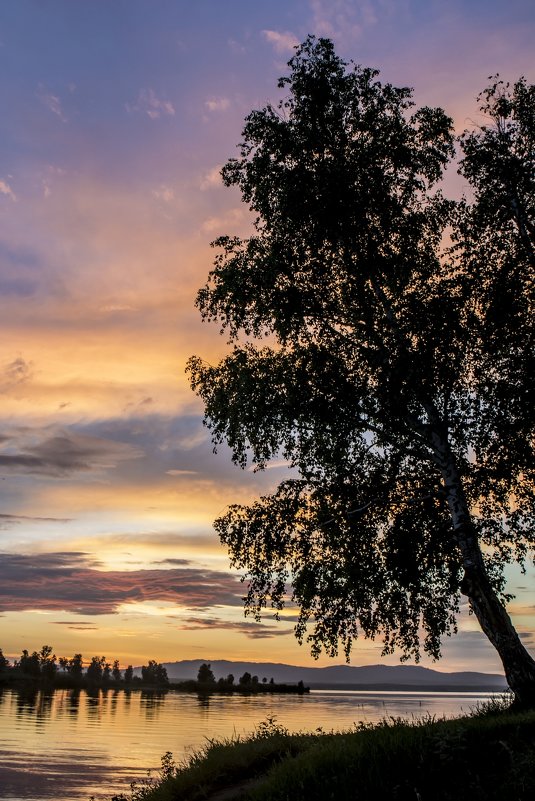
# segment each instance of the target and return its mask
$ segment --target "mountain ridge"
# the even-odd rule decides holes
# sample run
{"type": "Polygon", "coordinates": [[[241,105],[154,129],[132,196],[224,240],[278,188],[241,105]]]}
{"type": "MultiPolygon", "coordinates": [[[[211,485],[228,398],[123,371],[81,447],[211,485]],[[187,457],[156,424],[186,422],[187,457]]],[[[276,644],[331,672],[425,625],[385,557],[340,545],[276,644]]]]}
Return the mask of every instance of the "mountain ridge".
{"type": "Polygon", "coordinates": [[[171,680],[196,679],[199,666],[204,663],[209,663],[217,680],[232,673],[236,680],[246,671],[258,676],[260,680],[273,678],[276,683],[293,683],[301,680],[309,686],[320,685],[326,687],[371,685],[375,687],[404,687],[411,688],[442,687],[460,688],[458,687],[505,689],[507,685],[503,675],[471,671],[444,672],[416,665],[371,665],[361,666],[339,665],[323,667],[304,667],[281,663],[222,660],[206,658],[163,663],[171,680]]]}

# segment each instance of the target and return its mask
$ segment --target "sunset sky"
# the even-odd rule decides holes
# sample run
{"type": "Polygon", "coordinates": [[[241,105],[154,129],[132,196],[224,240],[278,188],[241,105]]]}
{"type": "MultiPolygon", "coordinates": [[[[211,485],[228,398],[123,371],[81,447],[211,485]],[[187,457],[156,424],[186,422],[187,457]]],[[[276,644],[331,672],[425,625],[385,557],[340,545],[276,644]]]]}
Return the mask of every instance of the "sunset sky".
{"type": "MultiPolygon", "coordinates": [[[[212,529],[212,520],[232,502],[245,502],[277,485],[286,469],[275,465],[259,475],[233,467],[224,447],[214,456],[199,402],[192,393],[184,373],[185,361],[194,353],[215,362],[227,347],[216,326],[202,324],[193,301],[212,264],[211,240],[222,233],[247,235],[250,215],[235,191],[222,187],[218,170],[236,151],[244,118],[250,110],[278,100],[277,82],[295,45],[309,33],[332,37],[341,56],[381,69],[382,79],[414,87],[418,104],[441,105],[453,116],[458,132],[479,122],[475,98],[492,74],[535,81],[535,12],[532,0],[297,0],[4,0],[0,5],[0,393],[0,646],[11,658],[50,642],[58,655],[99,654],[137,665],[148,659],[229,658],[313,664],[307,648],[293,638],[294,609],[278,623],[267,616],[261,626],[242,616],[243,589],[212,529]]],[[[460,635],[446,643],[440,669],[499,670],[498,661],[472,617],[462,616],[460,635]]],[[[511,611],[529,646],[535,645],[534,568],[510,571],[511,611]]],[[[363,641],[354,647],[353,665],[379,662],[381,644],[363,641]]],[[[447,191],[458,195],[466,189],[452,171],[446,182],[447,191]]]]}

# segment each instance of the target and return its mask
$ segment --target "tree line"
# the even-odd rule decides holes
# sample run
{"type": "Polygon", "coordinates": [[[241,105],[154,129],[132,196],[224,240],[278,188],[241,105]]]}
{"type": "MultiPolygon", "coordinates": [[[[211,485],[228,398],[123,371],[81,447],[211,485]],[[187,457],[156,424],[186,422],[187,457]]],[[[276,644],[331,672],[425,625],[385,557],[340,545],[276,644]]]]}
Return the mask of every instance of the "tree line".
{"type": "Polygon", "coordinates": [[[309,691],[304,685],[303,681],[299,681],[297,685],[289,684],[276,684],[272,676],[269,680],[265,677],[260,681],[258,676],[246,671],[238,679],[237,684],[234,676],[231,672],[225,677],[216,678],[209,663],[202,663],[199,668],[196,682],[183,682],[179,685],[187,689],[186,685],[191,685],[191,689],[195,689],[204,692],[209,691],[228,692],[239,691],[248,693],[273,692],[293,692],[304,693],[309,691]]]}
{"type": "Polygon", "coordinates": [[[148,685],[164,686],[169,684],[166,668],[154,660],[149,660],[148,664],[141,667],[141,677],[134,676],[134,666],[128,665],[123,671],[117,658],[109,662],[105,656],[95,655],[85,662],[81,653],[77,653],[70,657],[56,657],[51,645],[43,645],[39,651],[35,650],[31,653],[24,648],[20,657],[11,664],[0,648],[0,676],[16,681],[17,679],[41,681],[60,685],[65,683],[99,685],[118,684],[127,686],[138,683],[148,685]]]}
{"type": "Polygon", "coordinates": [[[203,663],[199,668],[196,680],[179,681],[171,683],[165,666],[155,660],[149,660],[147,665],[141,666],[141,676],[134,675],[133,665],[128,665],[123,671],[120,667],[119,660],[108,661],[105,656],[94,656],[85,662],[81,653],[74,654],[71,658],[55,656],[52,646],[44,645],[39,651],[30,652],[24,648],[20,657],[11,664],[0,647],[0,683],[35,683],[49,685],[56,687],[129,687],[171,689],[193,692],[230,692],[259,693],[263,692],[302,693],[309,692],[301,680],[298,684],[276,684],[273,678],[260,680],[258,676],[246,671],[236,682],[233,674],[216,679],[209,663],[203,663]]]}

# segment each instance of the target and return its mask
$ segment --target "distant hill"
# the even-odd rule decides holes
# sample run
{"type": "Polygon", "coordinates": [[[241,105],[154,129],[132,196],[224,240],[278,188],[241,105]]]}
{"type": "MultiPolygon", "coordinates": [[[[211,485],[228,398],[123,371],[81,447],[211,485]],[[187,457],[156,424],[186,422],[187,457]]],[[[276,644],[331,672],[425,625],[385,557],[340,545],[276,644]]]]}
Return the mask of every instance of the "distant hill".
{"type": "Polygon", "coordinates": [[[309,687],[339,688],[400,689],[428,690],[437,689],[445,690],[482,689],[503,690],[507,687],[504,675],[475,672],[444,672],[413,665],[400,665],[394,666],[382,665],[360,666],[339,665],[328,667],[302,667],[277,663],[237,662],[226,660],[198,659],[164,663],[171,680],[195,679],[200,665],[205,661],[210,664],[216,678],[225,677],[230,673],[237,679],[247,671],[261,680],[265,677],[279,683],[293,683],[301,680],[309,687]]]}

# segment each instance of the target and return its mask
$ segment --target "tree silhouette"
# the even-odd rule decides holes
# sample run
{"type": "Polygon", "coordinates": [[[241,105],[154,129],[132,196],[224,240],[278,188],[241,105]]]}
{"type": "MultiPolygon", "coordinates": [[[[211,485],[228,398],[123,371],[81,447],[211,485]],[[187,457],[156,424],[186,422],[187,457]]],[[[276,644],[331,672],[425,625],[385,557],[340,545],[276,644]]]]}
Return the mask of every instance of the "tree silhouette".
{"type": "Polygon", "coordinates": [[[252,679],[251,675],[247,670],[239,679],[239,685],[244,687],[248,687],[252,684],[252,679]]]}
{"type": "Polygon", "coordinates": [[[420,647],[438,659],[442,637],[455,632],[461,592],[501,658],[509,685],[520,703],[535,704],[535,664],[518,637],[505,608],[503,565],[514,559],[522,561],[535,540],[533,432],[533,393],[534,89],[519,81],[513,91],[496,83],[485,94],[491,125],[463,138],[463,173],[475,188],[474,204],[448,202],[435,188],[455,150],[451,121],[441,109],[412,109],[411,90],[379,83],[376,71],[341,61],[329,40],[308,37],[289,62],[290,74],[278,83],[290,93],[275,109],[270,105],[247,116],[239,159],[231,159],[221,171],[226,185],[237,186],[256,217],[254,234],[246,240],[224,235],[214,243],[219,250],[208,285],[199,292],[197,304],[204,319],[218,321],[234,342],[232,353],[214,368],[195,356],[188,364],[193,387],[203,399],[215,446],[226,440],[238,465],[263,468],[270,459],[284,457],[299,473],[250,506],[234,505],[214,524],[235,565],[249,580],[246,610],[259,617],[266,604],[281,610],[290,578],[300,615],[296,631],[302,641],[310,621],[312,654],[336,654],[341,642],[347,657],[356,636],[382,637],[386,654],[399,647],[404,657],[419,657],[420,647]],[[453,249],[445,251],[447,232],[453,232],[453,249]]]}
{"type": "Polygon", "coordinates": [[[83,665],[82,654],[77,653],[69,660],[68,669],[69,672],[73,677],[78,678],[82,676],[83,670],[83,665]]]}
{"type": "Polygon", "coordinates": [[[86,673],[86,677],[89,682],[97,684],[101,682],[103,677],[103,670],[106,663],[106,660],[104,656],[99,657],[97,656],[93,656],[90,663],[87,668],[86,673]]]}
{"type": "Polygon", "coordinates": [[[206,663],[202,663],[199,668],[197,677],[197,681],[202,684],[215,684],[216,681],[215,676],[211,669],[211,665],[206,663]]]}
{"type": "Polygon", "coordinates": [[[53,680],[57,672],[56,656],[53,653],[53,648],[48,645],[43,645],[39,653],[40,672],[43,678],[47,680],[53,680]]]}
{"type": "Polygon", "coordinates": [[[19,668],[23,673],[36,678],[41,675],[41,665],[39,655],[37,651],[34,651],[30,656],[28,650],[24,649],[18,664],[19,668]]]}
{"type": "Polygon", "coordinates": [[[121,671],[119,665],[119,660],[115,659],[113,663],[112,675],[114,680],[117,682],[121,680],[121,671]]]}
{"type": "Polygon", "coordinates": [[[142,681],[149,684],[164,685],[168,684],[169,682],[166,668],[162,664],[158,663],[154,660],[149,660],[148,665],[146,666],[142,666],[142,681]]]}

